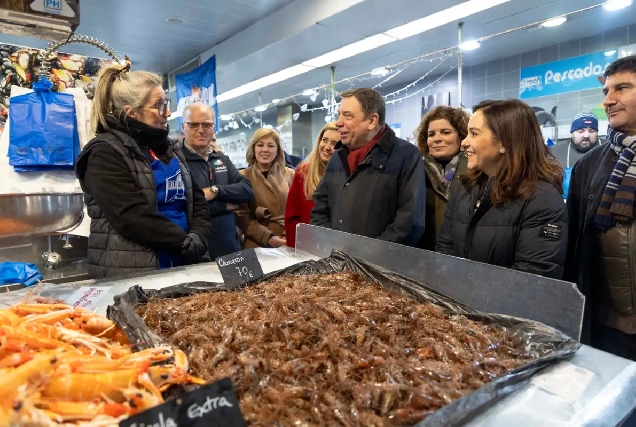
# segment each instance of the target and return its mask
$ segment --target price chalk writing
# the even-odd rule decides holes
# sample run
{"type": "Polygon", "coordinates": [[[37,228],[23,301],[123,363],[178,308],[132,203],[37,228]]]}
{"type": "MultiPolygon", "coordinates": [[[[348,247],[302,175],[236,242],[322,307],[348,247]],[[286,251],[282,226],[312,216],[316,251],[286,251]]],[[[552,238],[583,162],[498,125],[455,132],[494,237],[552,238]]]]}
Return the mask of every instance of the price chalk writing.
{"type": "Polygon", "coordinates": [[[235,427],[244,427],[246,423],[240,410],[238,399],[229,378],[225,378],[214,383],[192,391],[177,399],[170,401],[140,413],[120,422],[118,427],[235,427]]]}
{"type": "Polygon", "coordinates": [[[229,255],[217,258],[216,262],[218,266],[226,286],[229,289],[246,284],[259,279],[264,275],[263,271],[254,249],[247,249],[229,255]]]}

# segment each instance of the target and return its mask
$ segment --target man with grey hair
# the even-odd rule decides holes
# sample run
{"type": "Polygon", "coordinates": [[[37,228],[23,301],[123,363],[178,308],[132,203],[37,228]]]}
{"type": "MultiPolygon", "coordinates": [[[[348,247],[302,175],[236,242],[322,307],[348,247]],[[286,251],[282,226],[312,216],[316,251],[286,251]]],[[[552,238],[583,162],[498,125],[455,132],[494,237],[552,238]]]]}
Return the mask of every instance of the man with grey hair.
{"type": "Polygon", "coordinates": [[[201,103],[187,105],[183,112],[183,121],[182,126],[185,136],[183,151],[194,181],[204,191],[212,221],[211,233],[208,247],[211,258],[213,259],[239,251],[241,247],[238,240],[234,210],[238,209],[239,204],[248,202],[254,195],[250,181],[240,174],[229,158],[216,148],[215,123],[214,113],[211,108],[201,103]]]}
{"type": "Polygon", "coordinates": [[[415,246],[423,234],[425,223],[426,190],[424,164],[417,147],[397,137],[391,128],[385,124],[386,111],[384,99],[380,93],[373,89],[363,88],[343,92],[339,110],[339,118],[336,123],[341,139],[313,196],[315,205],[311,213],[311,224],[350,233],[411,246],[415,246]]]}

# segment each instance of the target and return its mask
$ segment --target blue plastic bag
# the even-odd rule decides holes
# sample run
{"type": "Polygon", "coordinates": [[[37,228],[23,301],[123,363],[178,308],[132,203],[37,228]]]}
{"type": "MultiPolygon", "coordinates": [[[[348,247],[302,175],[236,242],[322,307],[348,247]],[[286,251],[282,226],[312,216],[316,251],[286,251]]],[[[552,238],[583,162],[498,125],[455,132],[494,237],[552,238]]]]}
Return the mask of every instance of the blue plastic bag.
{"type": "Polygon", "coordinates": [[[571,180],[572,167],[570,167],[564,169],[563,190],[564,190],[563,195],[563,199],[567,199],[568,194],[569,190],[570,178],[571,180]]]}
{"type": "Polygon", "coordinates": [[[51,169],[73,169],[80,150],[79,135],[77,129],[77,120],[73,95],[64,93],[51,92],[52,83],[46,79],[42,79],[33,85],[34,92],[10,98],[9,115],[10,124],[9,128],[10,138],[8,154],[10,165],[15,167],[16,172],[35,171],[45,171],[51,169]]]}
{"type": "Polygon", "coordinates": [[[36,265],[22,262],[4,262],[0,264],[0,285],[18,284],[19,283],[28,286],[34,285],[43,279],[36,265]]]}

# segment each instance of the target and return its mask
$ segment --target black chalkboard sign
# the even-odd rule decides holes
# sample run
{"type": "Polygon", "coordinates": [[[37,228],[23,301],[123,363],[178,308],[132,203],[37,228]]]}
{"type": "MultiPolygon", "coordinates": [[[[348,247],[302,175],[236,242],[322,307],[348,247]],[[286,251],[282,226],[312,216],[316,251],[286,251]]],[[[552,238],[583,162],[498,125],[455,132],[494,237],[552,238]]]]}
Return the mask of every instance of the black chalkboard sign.
{"type": "Polygon", "coordinates": [[[254,249],[247,249],[229,255],[217,258],[216,262],[218,266],[227,289],[231,289],[248,283],[260,279],[264,274],[259,260],[254,249]]]}
{"type": "Polygon", "coordinates": [[[238,399],[229,378],[225,378],[212,384],[202,387],[184,395],[180,398],[170,401],[135,415],[119,423],[119,427],[148,427],[152,426],[169,427],[242,427],[247,426],[240,410],[238,399]]]}

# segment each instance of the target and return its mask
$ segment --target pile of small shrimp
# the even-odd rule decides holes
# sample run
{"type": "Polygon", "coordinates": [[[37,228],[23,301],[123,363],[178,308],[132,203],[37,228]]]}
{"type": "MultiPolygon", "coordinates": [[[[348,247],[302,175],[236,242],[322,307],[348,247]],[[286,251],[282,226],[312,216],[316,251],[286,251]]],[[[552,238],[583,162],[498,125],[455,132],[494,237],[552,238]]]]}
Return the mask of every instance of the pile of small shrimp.
{"type": "Polygon", "coordinates": [[[187,353],[195,374],[210,382],[229,376],[237,392],[244,417],[251,426],[285,425],[319,425],[374,426],[414,424],[456,399],[535,357],[519,348],[503,327],[479,323],[458,315],[448,316],[437,305],[420,303],[408,296],[388,292],[350,272],[334,274],[279,277],[235,292],[213,292],[175,299],[154,299],[136,308],[150,328],[187,353]]]}
{"type": "Polygon", "coordinates": [[[22,303],[0,310],[0,426],[18,425],[41,426],[79,426],[94,427],[119,426],[119,421],[164,402],[161,393],[174,384],[204,384],[204,380],[190,375],[187,360],[183,352],[166,347],[133,352],[123,331],[108,319],[81,308],[77,308],[64,304],[36,304],[22,303]]]}

